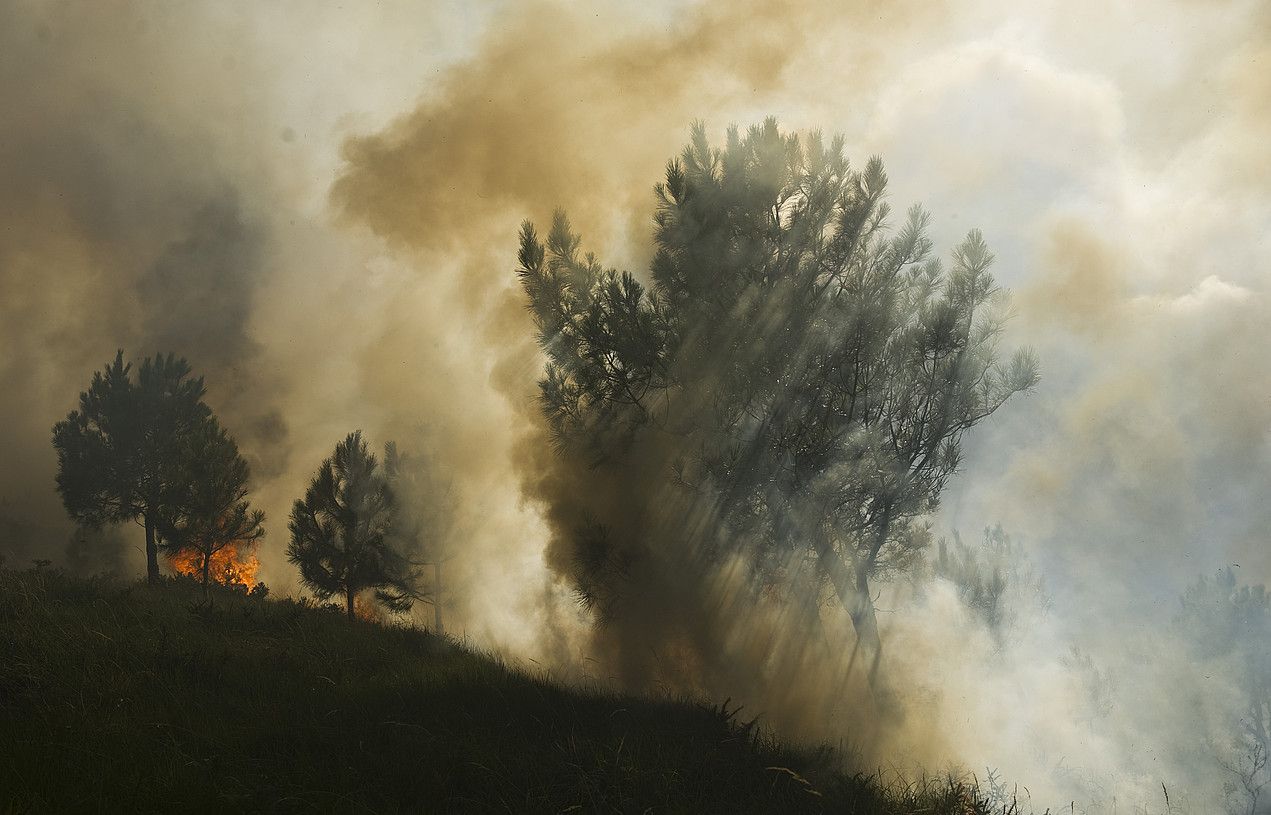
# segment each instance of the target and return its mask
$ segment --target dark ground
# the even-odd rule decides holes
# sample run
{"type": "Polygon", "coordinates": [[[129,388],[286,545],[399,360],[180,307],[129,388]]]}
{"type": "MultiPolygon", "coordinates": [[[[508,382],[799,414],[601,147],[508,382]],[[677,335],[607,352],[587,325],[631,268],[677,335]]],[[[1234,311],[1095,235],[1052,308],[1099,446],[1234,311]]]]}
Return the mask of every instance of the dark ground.
{"type": "Polygon", "coordinates": [[[615,812],[713,812],[976,813],[968,792],[950,782],[883,788],[874,777],[841,773],[831,751],[793,748],[754,731],[722,707],[561,687],[419,630],[347,620],[341,612],[286,600],[264,600],[221,589],[206,608],[194,583],[175,579],[157,587],[72,579],[51,569],[17,571],[0,568],[0,812],[615,812]]]}

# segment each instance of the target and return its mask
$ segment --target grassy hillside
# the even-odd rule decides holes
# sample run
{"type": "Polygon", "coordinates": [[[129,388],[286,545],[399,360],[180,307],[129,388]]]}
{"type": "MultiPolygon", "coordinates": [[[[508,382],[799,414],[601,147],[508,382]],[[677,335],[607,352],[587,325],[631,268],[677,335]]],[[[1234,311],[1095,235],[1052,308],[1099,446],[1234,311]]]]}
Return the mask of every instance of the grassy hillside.
{"type": "Polygon", "coordinates": [[[0,812],[90,811],[589,812],[969,812],[966,793],[946,783],[927,790],[884,791],[871,779],[837,773],[829,753],[797,750],[756,735],[719,708],[562,688],[420,631],[346,620],[340,613],[305,605],[218,593],[213,607],[202,607],[195,587],[177,580],[156,588],[71,579],[56,571],[0,571],[0,812]]]}

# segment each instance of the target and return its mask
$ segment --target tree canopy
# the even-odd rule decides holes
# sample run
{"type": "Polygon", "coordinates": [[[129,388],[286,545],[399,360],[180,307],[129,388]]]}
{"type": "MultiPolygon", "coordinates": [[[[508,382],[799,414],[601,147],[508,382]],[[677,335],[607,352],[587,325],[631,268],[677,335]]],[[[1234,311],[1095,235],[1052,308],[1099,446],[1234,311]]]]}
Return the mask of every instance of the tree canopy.
{"type": "Polygon", "coordinates": [[[95,372],[88,390],[80,394],[79,407],[53,427],[53,442],[58,457],[57,488],[69,515],[76,523],[99,529],[103,524],[140,519],[145,528],[148,578],[153,583],[159,576],[157,553],[157,524],[161,514],[173,506],[182,487],[180,474],[187,436],[211,417],[211,410],[203,401],[205,390],[202,378],[192,378],[189,363],[170,354],[144,358],[133,380],[131,363],[125,363],[122,351],[102,371],[95,372]]]}
{"type": "MultiPolygon", "coordinates": [[[[1008,302],[989,271],[994,259],[978,229],[953,249],[948,267],[932,254],[928,215],[917,206],[892,230],[883,165],[876,157],[857,170],[845,158],[843,141],[783,134],[771,119],[743,134],[730,128],[724,148],[711,147],[701,124],[656,189],[655,250],[647,286],[630,273],[602,267],[561,213],[544,241],[529,222],[521,229],[518,271],[548,360],[541,386],[541,405],[563,456],[597,467],[619,467],[636,452],[659,448],[667,474],[697,511],[678,513],[684,522],[657,529],[712,560],[741,554],[757,582],[779,583],[797,561],[811,565],[818,585],[828,585],[851,616],[861,643],[881,654],[869,581],[909,567],[929,538],[923,519],[937,507],[943,488],[961,464],[963,434],[1038,380],[1036,359],[1026,349],[1003,359],[998,350],[1008,302]]],[[[586,601],[603,610],[621,591],[625,563],[643,554],[639,545],[617,544],[594,525],[577,533],[578,585],[586,601]]]]}
{"type": "Polygon", "coordinates": [[[191,552],[198,557],[205,600],[208,592],[209,567],[214,556],[230,545],[251,546],[264,536],[264,512],[250,509],[248,499],[249,469],[235,442],[214,417],[208,417],[182,438],[172,480],[174,499],[160,512],[159,527],[162,547],[171,554],[191,552]]]}
{"type": "Polygon", "coordinates": [[[1197,663],[1222,666],[1224,675],[1232,678],[1236,694],[1225,722],[1227,732],[1208,744],[1219,766],[1228,777],[1227,794],[1232,811],[1262,812],[1257,806],[1264,790],[1271,782],[1271,597],[1263,585],[1240,585],[1229,565],[1210,578],[1203,576],[1188,587],[1180,599],[1180,608],[1174,624],[1192,649],[1197,663]]]}
{"type": "Polygon", "coordinates": [[[1051,601],[1041,577],[1036,574],[1022,546],[999,525],[984,528],[981,542],[977,545],[966,544],[956,529],[952,534],[952,541],[940,539],[934,556],[917,576],[941,578],[950,582],[966,607],[983,621],[1000,647],[1025,622],[1049,609],[1051,601]]]}
{"type": "Polygon", "coordinates": [[[420,596],[420,565],[394,544],[393,524],[398,515],[390,481],[358,430],[337,445],[332,456],[324,460],[302,499],[295,501],[290,520],[291,539],[287,551],[288,559],[299,567],[304,584],[323,600],[336,596],[343,598],[350,619],[355,615],[355,600],[365,591],[373,591],[375,599],[392,611],[407,611],[420,596]]]}
{"type": "MultiPolygon", "coordinates": [[[[431,565],[433,576],[427,592],[421,591],[418,596],[432,605],[434,613],[433,631],[444,631],[442,616],[442,567],[447,558],[446,547],[453,530],[454,518],[452,485],[438,473],[429,457],[400,450],[394,441],[385,444],[383,471],[394,499],[394,515],[390,535],[391,546],[418,567],[431,565]]],[[[417,574],[413,580],[416,589],[422,586],[422,578],[417,574]]]]}

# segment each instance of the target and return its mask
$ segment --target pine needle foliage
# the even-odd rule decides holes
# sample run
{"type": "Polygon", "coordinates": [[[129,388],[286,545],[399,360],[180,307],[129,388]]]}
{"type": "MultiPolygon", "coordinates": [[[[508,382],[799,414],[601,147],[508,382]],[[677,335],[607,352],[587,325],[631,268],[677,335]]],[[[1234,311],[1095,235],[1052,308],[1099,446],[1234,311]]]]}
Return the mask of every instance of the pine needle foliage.
{"type": "Polygon", "coordinates": [[[393,525],[396,514],[394,497],[388,477],[358,430],[337,445],[332,456],[324,460],[302,499],[295,501],[290,518],[291,539],[287,551],[288,559],[299,568],[303,583],[323,600],[336,596],[343,600],[349,618],[355,617],[357,597],[369,590],[380,604],[397,613],[409,610],[418,596],[419,565],[393,545],[393,525]]]}
{"type": "Polygon", "coordinates": [[[122,349],[102,371],[95,372],[88,389],[80,394],[79,407],[53,427],[53,444],[58,456],[57,488],[68,514],[76,523],[95,529],[110,523],[138,520],[145,526],[148,578],[153,582],[159,580],[157,526],[162,515],[171,513],[184,486],[179,474],[188,436],[212,415],[203,399],[205,388],[202,378],[193,378],[188,362],[169,353],[143,359],[134,376],[132,364],[124,362],[122,349]]]}
{"type": "MultiPolygon", "coordinates": [[[[934,256],[927,212],[915,206],[894,227],[882,161],[872,157],[860,169],[847,162],[843,139],[786,134],[772,118],[744,133],[731,128],[722,147],[711,146],[701,123],[656,188],[654,254],[646,285],[630,273],[603,267],[559,212],[544,240],[530,222],[521,227],[518,271],[547,361],[539,395],[561,455],[592,467],[618,467],[642,450],[671,448],[664,471],[685,489],[683,518],[717,518],[711,530],[666,528],[653,533],[717,561],[741,553],[752,566],[755,581],[772,582],[794,562],[807,561],[850,614],[862,642],[880,652],[870,581],[910,569],[930,537],[923,519],[937,508],[941,493],[961,463],[963,434],[1039,381],[1037,360],[1027,348],[1004,358],[998,351],[1009,303],[989,270],[995,260],[981,232],[973,229],[950,253],[948,266],[934,256]]],[[[586,601],[599,607],[621,591],[621,569],[580,576],[586,601]]],[[[597,557],[594,527],[579,538],[596,563],[627,562],[641,551],[597,557]]]]}

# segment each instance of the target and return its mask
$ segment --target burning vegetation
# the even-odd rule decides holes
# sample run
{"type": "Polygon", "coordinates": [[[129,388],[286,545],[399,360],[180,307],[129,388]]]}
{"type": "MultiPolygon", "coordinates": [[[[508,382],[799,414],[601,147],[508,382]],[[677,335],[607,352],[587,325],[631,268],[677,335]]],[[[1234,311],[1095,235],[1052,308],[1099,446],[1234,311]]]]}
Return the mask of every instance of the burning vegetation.
{"type": "MultiPolygon", "coordinates": [[[[208,579],[229,588],[240,588],[244,591],[258,591],[262,584],[255,581],[261,564],[255,553],[255,543],[233,542],[207,557],[208,579]]],[[[197,550],[187,549],[170,555],[168,561],[176,573],[202,581],[205,555],[197,550]]]]}

